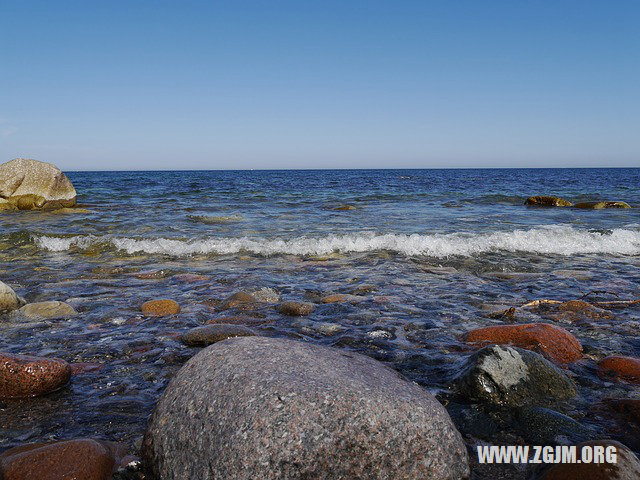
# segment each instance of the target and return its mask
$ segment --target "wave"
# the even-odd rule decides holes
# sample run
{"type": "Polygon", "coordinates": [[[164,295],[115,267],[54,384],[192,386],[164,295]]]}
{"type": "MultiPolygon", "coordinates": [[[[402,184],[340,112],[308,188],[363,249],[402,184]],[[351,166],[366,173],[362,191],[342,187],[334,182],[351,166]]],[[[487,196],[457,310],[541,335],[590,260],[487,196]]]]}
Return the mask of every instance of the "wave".
{"type": "Polygon", "coordinates": [[[325,255],[333,253],[357,253],[381,251],[389,251],[410,256],[427,256],[441,258],[453,256],[470,256],[494,252],[511,252],[566,255],[587,254],[640,255],[640,231],[624,229],[601,231],[581,230],[565,226],[552,226],[502,232],[483,233],[415,234],[382,234],[366,233],[317,237],[296,237],[288,239],[270,239],[258,237],[215,237],[187,240],[163,238],[133,238],[109,236],[78,236],[62,238],[44,235],[33,236],[33,241],[38,248],[54,252],[84,250],[101,246],[132,254],[144,253],[177,256],[208,254],[228,255],[242,252],[266,256],[287,254],[292,255],[325,255]]]}

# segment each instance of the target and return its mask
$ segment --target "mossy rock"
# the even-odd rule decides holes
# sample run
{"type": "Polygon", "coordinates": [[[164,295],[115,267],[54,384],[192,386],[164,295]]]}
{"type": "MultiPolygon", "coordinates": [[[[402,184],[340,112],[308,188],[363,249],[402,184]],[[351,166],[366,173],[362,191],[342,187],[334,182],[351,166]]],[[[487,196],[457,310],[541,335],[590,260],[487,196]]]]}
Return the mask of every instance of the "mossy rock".
{"type": "Polygon", "coordinates": [[[525,205],[529,206],[550,207],[570,207],[574,205],[572,203],[562,198],[554,196],[531,196],[525,201],[525,205]]]}
{"type": "Polygon", "coordinates": [[[592,209],[597,210],[601,209],[614,208],[628,209],[632,207],[625,202],[619,201],[601,201],[599,202],[583,202],[575,204],[575,208],[584,209],[592,209]]]}

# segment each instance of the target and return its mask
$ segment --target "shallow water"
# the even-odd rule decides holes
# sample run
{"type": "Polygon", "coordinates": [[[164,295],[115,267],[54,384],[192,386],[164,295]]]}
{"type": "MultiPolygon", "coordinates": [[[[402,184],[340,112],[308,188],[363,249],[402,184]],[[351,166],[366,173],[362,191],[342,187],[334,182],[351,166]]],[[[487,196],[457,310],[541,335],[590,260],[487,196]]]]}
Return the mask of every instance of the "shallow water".
{"type": "MultiPolygon", "coordinates": [[[[91,363],[62,390],[41,398],[3,402],[1,413],[0,449],[31,441],[91,436],[123,441],[135,448],[152,408],[171,376],[198,350],[181,345],[177,335],[210,319],[238,313],[218,311],[219,301],[238,291],[273,290],[282,299],[316,301],[328,293],[359,294],[359,302],[319,305],[311,316],[303,318],[282,317],[269,301],[242,315],[263,335],[284,336],[356,350],[384,361],[426,387],[449,406],[448,384],[472,350],[460,338],[473,327],[504,323],[486,314],[537,299],[571,300],[593,292],[586,299],[619,300],[640,298],[640,208],[587,211],[569,208],[527,208],[522,204],[528,195],[555,194],[572,201],[621,200],[640,207],[640,169],[561,169],[557,170],[471,170],[68,173],[79,194],[78,201],[91,212],[70,214],[29,212],[3,213],[0,219],[0,278],[29,301],[66,300],[82,314],[74,319],[22,323],[7,317],[0,319],[0,351],[59,357],[74,363],[91,363]],[[182,305],[182,313],[174,317],[143,318],[139,305],[152,298],[172,298],[182,305]],[[181,277],[184,272],[202,274],[207,280],[181,277]],[[155,271],[148,279],[136,274],[155,271]],[[346,204],[356,209],[335,210],[346,204]]],[[[626,440],[611,418],[593,407],[606,397],[639,397],[638,387],[604,381],[595,374],[595,360],[609,354],[640,356],[640,308],[613,310],[609,316],[571,321],[540,310],[518,311],[516,321],[548,321],[574,333],[585,347],[586,359],[567,367],[579,388],[579,397],[556,407],[598,434],[626,440]]],[[[507,425],[492,440],[514,439],[507,425]]]]}

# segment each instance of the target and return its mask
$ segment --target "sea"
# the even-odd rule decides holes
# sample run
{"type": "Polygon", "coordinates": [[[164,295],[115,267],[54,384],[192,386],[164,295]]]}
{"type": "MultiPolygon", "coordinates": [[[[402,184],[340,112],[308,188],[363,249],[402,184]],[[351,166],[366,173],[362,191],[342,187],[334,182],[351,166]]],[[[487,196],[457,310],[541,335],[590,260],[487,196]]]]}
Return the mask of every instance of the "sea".
{"type": "Polygon", "coordinates": [[[181,344],[180,334],[221,316],[245,323],[262,335],[290,338],[360,352],[388,364],[438,397],[448,408],[465,437],[488,442],[530,440],[513,424],[503,424],[484,435],[461,420],[472,407],[452,398],[450,385],[474,349],[463,341],[466,331],[508,321],[495,313],[517,306],[514,323],[551,322],[573,333],[584,346],[585,359],[563,368],[578,386],[578,397],[555,408],[594,434],[632,443],[604,406],[608,398],[640,398],[637,387],[603,378],[597,374],[596,361],[610,354],[640,356],[640,307],[620,308],[600,317],[570,318],[519,307],[534,300],[625,301],[640,297],[640,169],[510,169],[66,172],[79,194],[76,212],[3,212],[0,217],[0,278],[30,302],[58,300],[71,304],[80,314],[72,319],[18,321],[0,317],[0,351],[63,358],[77,367],[69,386],[44,397],[0,402],[0,450],[23,443],[89,436],[127,443],[133,451],[138,448],[148,417],[171,377],[198,349],[181,344]],[[633,209],[528,208],[523,202],[531,195],[555,195],[574,202],[602,200],[627,202],[633,209]],[[168,298],[180,303],[180,315],[146,318],[139,309],[146,300],[168,298]],[[241,290],[253,294],[262,301],[250,310],[221,311],[223,299],[241,290]],[[286,317],[274,307],[285,300],[315,302],[315,311],[307,317],[286,317]],[[324,304],[322,298],[336,294],[346,294],[345,301],[324,304]]]}

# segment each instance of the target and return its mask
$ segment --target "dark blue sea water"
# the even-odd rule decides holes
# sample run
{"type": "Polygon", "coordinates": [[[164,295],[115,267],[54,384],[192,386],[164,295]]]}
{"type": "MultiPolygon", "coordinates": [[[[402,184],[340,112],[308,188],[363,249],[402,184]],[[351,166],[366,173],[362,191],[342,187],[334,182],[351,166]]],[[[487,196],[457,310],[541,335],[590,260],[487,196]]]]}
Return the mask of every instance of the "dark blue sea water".
{"type": "MultiPolygon", "coordinates": [[[[69,387],[46,397],[10,402],[4,406],[0,448],[30,441],[90,435],[137,444],[148,416],[171,375],[198,350],[180,344],[179,334],[215,318],[240,315],[261,334],[288,337],[362,352],[388,363],[446,401],[449,382],[472,351],[461,339],[469,329],[505,322],[491,314],[538,299],[607,301],[640,298],[640,169],[507,169],[499,170],[405,170],[114,172],[68,172],[84,209],[71,213],[7,212],[0,217],[0,278],[30,301],[65,300],[81,313],[70,320],[19,322],[1,320],[0,351],[59,356],[70,362],[98,363],[99,368],[75,375],[69,387]],[[631,204],[631,209],[582,210],[573,208],[531,208],[523,205],[528,195],[557,195],[571,201],[618,200],[631,204]],[[183,309],[178,316],[149,319],[140,314],[140,304],[153,298],[173,298],[183,309]],[[250,292],[265,300],[250,311],[219,311],[220,301],[238,291],[250,292]],[[282,317],[273,306],[284,299],[316,302],[316,310],[307,318],[282,317]],[[321,297],[331,294],[356,295],[344,303],[322,304],[321,297]]],[[[638,308],[621,309],[601,318],[572,318],[527,308],[517,310],[516,322],[547,321],[568,329],[583,343],[586,359],[567,367],[578,385],[579,397],[556,408],[601,434],[625,440],[612,419],[591,409],[608,397],[639,397],[637,387],[603,380],[596,374],[595,361],[609,354],[640,355],[638,308]]],[[[495,439],[518,434],[504,426],[495,439]]]]}

